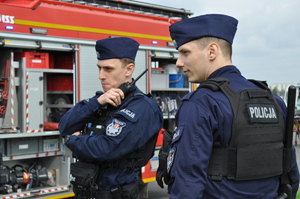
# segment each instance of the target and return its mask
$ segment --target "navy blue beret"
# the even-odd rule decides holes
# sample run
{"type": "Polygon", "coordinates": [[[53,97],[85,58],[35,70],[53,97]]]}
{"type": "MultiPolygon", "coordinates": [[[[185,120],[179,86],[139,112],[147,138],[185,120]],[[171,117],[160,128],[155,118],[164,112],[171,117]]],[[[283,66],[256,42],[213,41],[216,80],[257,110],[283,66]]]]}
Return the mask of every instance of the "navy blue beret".
{"type": "Polygon", "coordinates": [[[223,39],[227,41],[231,44],[233,43],[233,39],[236,32],[237,28],[238,21],[234,18],[226,15],[218,14],[208,14],[206,15],[202,15],[195,17],[182,20],[173,24],[169,28],[171,37],[175,44],[176,50],[182,45],[191,41],[207,36],[211,37],[215,37],[223,39]]]}
{"type": "Polygon", "coordinates": [[[110,59],[117,58],[119,59],[124,58],[129,58],[135,61],[135,57],[139,46],[138,42],[130,38],[126,37],[113,37],[115,38],[110,38],[102,39],[97,41],[95,46],[97,54],[97,59],[100,60],[110,59]]]}

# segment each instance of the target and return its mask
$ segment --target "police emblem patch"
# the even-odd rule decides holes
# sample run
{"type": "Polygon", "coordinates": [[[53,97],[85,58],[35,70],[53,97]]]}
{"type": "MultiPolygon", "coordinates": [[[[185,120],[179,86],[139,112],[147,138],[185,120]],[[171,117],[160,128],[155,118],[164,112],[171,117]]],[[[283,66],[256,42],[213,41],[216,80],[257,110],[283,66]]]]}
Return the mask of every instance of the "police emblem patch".
{"type": "Polygon", "coordinates": [[[167,160],[167,172],[169,173],[173,163],[176,150],[176,148],[174,147],[170,149],[169,154],[167,160]]]}
{"type": "Polygon", "coordinates": [[[97,50],[96,52],[97,56],[97,59],[100,59],[100,54],[97,50]]]}
{"type": "Polygon", "coordinates": [[[177,48],[178,46],[176,40],[173,40],[174,47],[177,48]]]}
{"type": "Polygon", "coordinates": [[[118,136],[121,132],[124,126],[125,128],[126,124],[125,122],[122,122],[116,119],[112,119],[114,120],[107,126],[106,131],[106,135],[111,136],[118,136]]]}

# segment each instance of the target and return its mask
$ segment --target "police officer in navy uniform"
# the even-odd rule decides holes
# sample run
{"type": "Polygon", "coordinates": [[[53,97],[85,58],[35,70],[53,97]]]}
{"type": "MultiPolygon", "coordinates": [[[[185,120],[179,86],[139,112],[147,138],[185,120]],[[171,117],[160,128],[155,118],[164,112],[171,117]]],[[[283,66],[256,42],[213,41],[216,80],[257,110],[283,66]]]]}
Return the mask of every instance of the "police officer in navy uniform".
{"type": "MultiPolygon", "coordinates": [[[[182,98],[182,102],[176,116],[177,129],[174,132],[167,164],[170,177],[169,185],[170,193],[170,199],[229,199],[236,198],[259,199],[272,199],[277,197],[280,183],[280,175],[272,176],[265,178],[246,180],[239,180],[230,179],[222,175],[220,179],[215,180],[208,172],[214,144],[219,143],[220,148],[228,148],[232,136],[233,114],[232,107],[227,97],[220,91],[214,91],[209,88],[200,88],[188,94],[182,98]]],[[[226,15],[216,14],[208,14],[186,19],[175,23],[170,26],[170,33],[178,51],[179,56],[175,66],[181,69],[191,83],[200,83],[210,79],[223,77],[229,80],[229,84],[235,91],[239,91],[243,89],[260,89],[260,87],[244,78],[238,68],[232,64],[231,56],[232,54],[232,45],[238,22],[235,18],[226,15]]],[[[293,149],[292,176],[293,197],[295,197],[299,183],[299,173],[296,161],[295,152],[293,149]]],[[[279,114],[285,115],[286,109],[285,105],[282,99],[277,96],[275,96],[280,108],[279,114]]],[[[252,172],[245,169],[241,172],[252,172]]],[[[226,157],[221,155],[221,157],[228,158],[232,157],[226,157]]]]}
{"type": "MultiPolygon", "coordinates": [[[[79,102],[64,115],[59,124],[59,128],[61,135],[67,137],[66,146],[72,150],[74,156],[81,160],[92,160],[99,164],[100,170],[96,181],[97,195],[90,198],[112,199],[119,198],[129,199],[138,198],[138,177],[141,167],[139,164],[134,164],[135,159],[142,159],[134,156],[137,151],[144,157],[146,152],[138,151],[150,141],[155,144],[158,133],[163,126],[163,117],[160,109],[154,100],[144,94],[133,84],[130,88],[128,96],[125,96],[123,90],[118,88],[121,84],[133,81],[132,74],[135,68],[135,58],[139,45],[135,40],[125,37],[117,37],[98,40],[96,43],[97,58],[98,60],[97,64],[99,71],[99,77],[104,92],[98,91],[94,97],[79,102]],[[132,162],[127,158],[123,157],[133,153],[132,162]]],[[[143,161],[143,164],[149,160],[149,154],[148,159],[143,161]]],[[[85,198],[84,197],[77,196],[77,198],[85,198]]]]}

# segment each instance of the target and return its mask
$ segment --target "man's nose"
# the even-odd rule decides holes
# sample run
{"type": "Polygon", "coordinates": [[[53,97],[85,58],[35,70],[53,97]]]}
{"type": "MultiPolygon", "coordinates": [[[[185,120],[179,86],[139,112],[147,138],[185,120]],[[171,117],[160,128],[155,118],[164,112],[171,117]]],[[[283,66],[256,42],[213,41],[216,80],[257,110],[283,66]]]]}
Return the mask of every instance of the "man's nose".
{"type": "Polygon", "coordinates": [[[100,70],[99,75],[99,79],[101,80],[105,79],[106,76],[105,76],[104,72],[101,72],[100,70]]]}
{"type": "Polygon", "coordinates": [[[176,62],[176,67],[179,68],[183,67],[184,65],[184,64],[179,57],[176,62]]]}

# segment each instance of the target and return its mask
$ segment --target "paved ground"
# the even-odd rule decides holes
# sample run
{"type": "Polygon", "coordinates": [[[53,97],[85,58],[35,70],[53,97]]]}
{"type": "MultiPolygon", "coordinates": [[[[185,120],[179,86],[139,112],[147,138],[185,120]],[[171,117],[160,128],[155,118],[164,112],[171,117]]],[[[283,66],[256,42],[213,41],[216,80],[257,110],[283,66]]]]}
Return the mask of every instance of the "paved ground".
{"type": "Polygon", "coordinates": [[[169,194],[167,192],[167,187],[164,187],[164,189],[160,188],[157,184],[156,182],[150,182],[148,186],[148,188],[149,192],[148,190],[149,198],[147,199],[167,199],[169,198],[169,194]]]}

